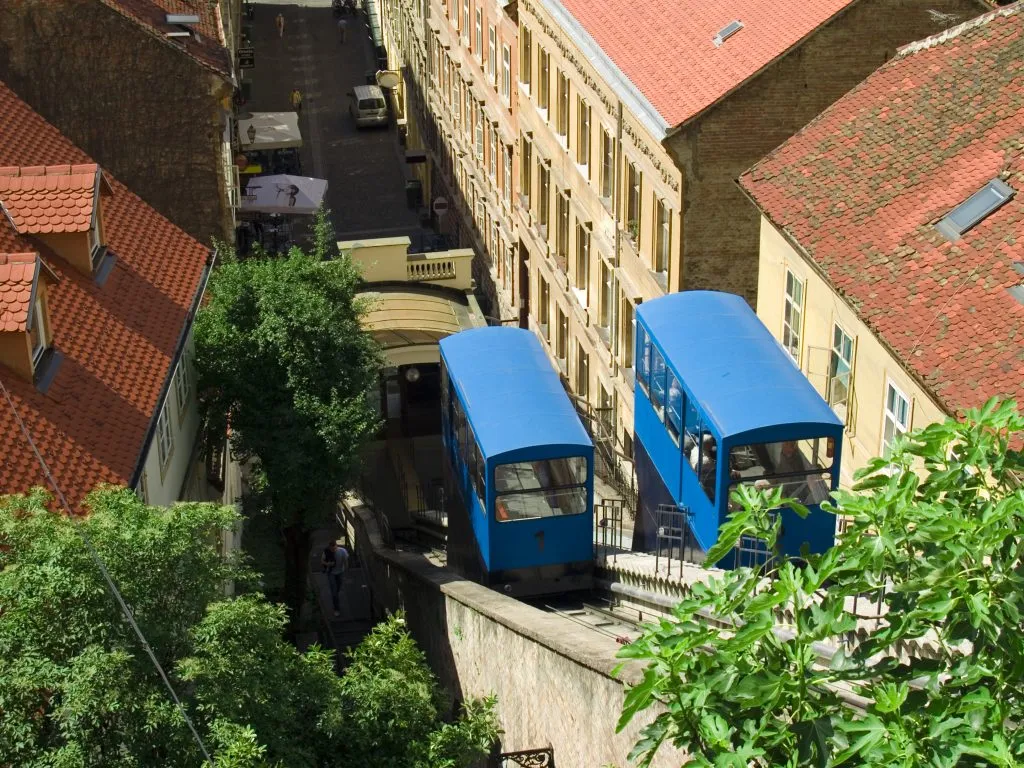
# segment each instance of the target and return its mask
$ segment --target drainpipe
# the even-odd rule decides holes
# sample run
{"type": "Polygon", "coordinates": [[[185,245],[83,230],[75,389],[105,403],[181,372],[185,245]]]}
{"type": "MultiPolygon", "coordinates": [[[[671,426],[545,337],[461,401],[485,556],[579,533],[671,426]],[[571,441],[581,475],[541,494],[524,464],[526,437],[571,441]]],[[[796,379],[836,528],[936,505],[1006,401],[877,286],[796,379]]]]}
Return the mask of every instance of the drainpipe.
{"type": "Polygon", "coordinates": [[[612,209],[614,224],[613,234],[614,242],[614,259],[611,290],[612,302],[612,337],[611,341],[612,359],[612,377],[618,375],[618,357],[621,332],[620,324],[621,318],[621,312],[617,274],[615,270],[620,266],[620,250],[621,250],[619,229],[620,219],[620,180],[622,156],[623,110],[621,100],[617,100],[617,104],[614,185],[612,201],[612,209]]]}

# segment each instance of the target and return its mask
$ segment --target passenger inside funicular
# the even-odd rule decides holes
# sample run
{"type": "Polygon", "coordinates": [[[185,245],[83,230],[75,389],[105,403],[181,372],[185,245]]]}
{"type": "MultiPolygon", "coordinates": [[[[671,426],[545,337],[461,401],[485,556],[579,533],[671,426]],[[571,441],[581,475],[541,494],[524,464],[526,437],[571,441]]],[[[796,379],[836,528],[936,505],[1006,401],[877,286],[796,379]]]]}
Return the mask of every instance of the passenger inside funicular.
{"type": "Polygon", "coordinates": [[[805,505],[818,505],[827,498],[831,485],[832,453],[831,438],[814,438],[801,440],[792,440],[737,446],[730,452],[730,462],[732,481],[730,492],[740,483],[752,483],[756,488],[765,489],[781,487],[784,495],[793,498],[805,505]]]}

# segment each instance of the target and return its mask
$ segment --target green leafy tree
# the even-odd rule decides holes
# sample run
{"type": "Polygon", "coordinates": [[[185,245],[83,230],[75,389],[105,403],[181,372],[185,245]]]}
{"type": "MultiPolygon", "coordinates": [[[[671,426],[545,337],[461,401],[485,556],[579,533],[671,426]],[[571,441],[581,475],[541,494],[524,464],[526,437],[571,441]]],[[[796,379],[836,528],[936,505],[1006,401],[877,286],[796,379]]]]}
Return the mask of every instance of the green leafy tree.
{"type": "Polygon", "coordinates": [[[49,510],[45,492],[0,498],[0,766],[128,768],[155,766],[200,766],[202,754],[149,659],[116,604],[79,533],[86,534],[120,590],[219,768],[371,768],[392,766],[465,768],[484,753],[497,734],[493,700],[468,702],[464,716],[449,724],[439,717],[441,698],[428,667],[398,618],[381,625],[355,653],[354,663],[343,678],[334,673],[332,655],[315,647],[302,655],[284,640],[285,611],[250,593],[231,600],[223,595],[226,580],[244,586],[251,577],[243,566],[218,554],[215,536],[237,523],[233,510],[210,504],[179,504],[167,509],[148,507],[125,488],[96,491],[85,502],[91,514],[77,523],[49,510]]]}
{"type": "Polygon", "coordinates": [[[294,247],[285,258],[228,259],[216,270],[210,281],[208,304],[198,313],[195,328],[199,390],[205,413],[216,433],[224,434],[223,420],[229,415],[235,454],[240,460],[252,460],[255,470],[261,474],[285,543],[285,598],[294,625],[306,596],[311,531],[329,518],[343,489],[356,481],[361,447],[379,424],[366,395],[375,384],[382,361],[379,348],[359,323],[366,306],[358,296],[359,271],[347,255],[338,253],[326,210],[319,211],[312,256],[294,247]]]}
{"type": "MultiPolygon", "coordinates": [[[[1024,596],[1024,493],[1018,484],[1024,465],[1020,450],[1024,421],[1015,403],[992,401],[958,421],[934,424],[901,440],[890,457],[869,462],[852,491],[837,493],[832,511],[850,518],[850,525],[833,549],[802,562],[777,558],[767,570],[738,569],[693,587],[688,598],[619,655],[647,663],[642,681],[627,692],[619,728],[657,701],[665,708],[643,732],[631,756],[647,766],[660,746],[668,742],[688,752],[687,766],[756,766],[1018,766],[1023,764],[1024,596]],[[883,607],[880,620],[854,614],[854,597],[859,613],[879,602],[883,607]],[[911,645],[925,643],[933,650],[928,654],[907,652],[911,645]],[[839,649],[829,659],[822,647],[839,649]]],[[[807,510],[792,500],[740,488],[733,498],[740,508],[723,527],[707,562],[715,562],[745,535],[760,536],[775,551],[780,522],[767,511],[785,505],[804,515],[807,510]]]]}

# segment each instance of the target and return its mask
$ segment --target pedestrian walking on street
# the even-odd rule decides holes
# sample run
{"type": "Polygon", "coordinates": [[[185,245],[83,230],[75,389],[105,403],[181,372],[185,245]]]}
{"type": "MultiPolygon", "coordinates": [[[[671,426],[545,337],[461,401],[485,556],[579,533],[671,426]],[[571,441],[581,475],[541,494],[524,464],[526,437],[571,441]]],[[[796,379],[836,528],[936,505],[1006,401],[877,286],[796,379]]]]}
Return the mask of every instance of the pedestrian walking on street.
{"type": "Polygon", "coordinates": [[[283,13],[279,13],[275,19],[275,23],[277,30],[279,33],[279,38],[283,38],[284,31],[285,25],[285,21],[283,13]]]}
{"type": "Polygon", "coordinates": [[[344,574],[348,567],[349,555],[346,549],[340,546],[337,541],[331,541],[322,554],[321,562],[324,572],[327,576],[331,599],[335,617],[340,616],[340,597],[344,574]]]}
{"type": "Polygon", "coordinates": [[[301,91],[296,88],[291,92],[290,99],[292,107],[295,111],[301,113],[303,98],[301,91]]]}
{"type": "Polygon", "coordinates": [[[340,17],[337,24],[340,42],[343,43],[346,41],[347,29],[347,21],[344,17],[340,17]]]}

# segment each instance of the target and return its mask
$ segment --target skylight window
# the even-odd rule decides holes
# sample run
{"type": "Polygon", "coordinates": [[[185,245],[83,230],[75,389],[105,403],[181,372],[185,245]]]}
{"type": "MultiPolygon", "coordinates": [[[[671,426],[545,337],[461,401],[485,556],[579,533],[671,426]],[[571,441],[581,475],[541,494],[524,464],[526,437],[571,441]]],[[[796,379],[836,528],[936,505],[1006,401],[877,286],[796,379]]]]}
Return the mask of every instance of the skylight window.
{"type": "Polygon", "coordinates": [[[1015,190],[999,179],[994,179],[955,208],[936,224],[936,228],[950,241],[959,240],[963,234],[982,221],[1007,202],[1014,196],[1015,190]]]}
{"type": "Polygon", "coordinates": [[[720,47],[727,39],[742,29],[744,26],[742,22],[738,20],[734,20],[725,27],[719,31],[717,35],[713,38],[713,42],[716,47],[720,47]]]}
{"type": "Polygon", "coordinates": [[[166,23],[173,25],[181,25],[200,24],[200,18],[198,15],[186,14],[166,14],[166,23]]]}

